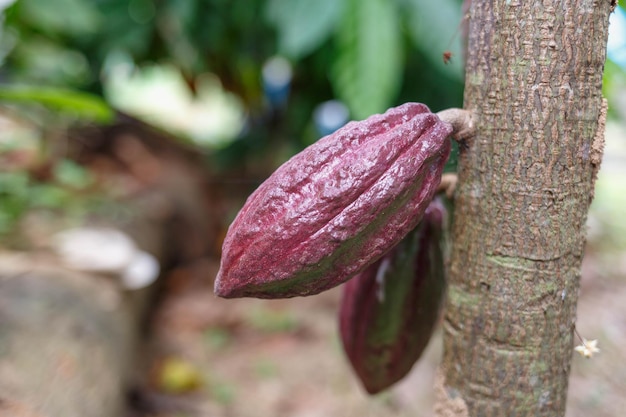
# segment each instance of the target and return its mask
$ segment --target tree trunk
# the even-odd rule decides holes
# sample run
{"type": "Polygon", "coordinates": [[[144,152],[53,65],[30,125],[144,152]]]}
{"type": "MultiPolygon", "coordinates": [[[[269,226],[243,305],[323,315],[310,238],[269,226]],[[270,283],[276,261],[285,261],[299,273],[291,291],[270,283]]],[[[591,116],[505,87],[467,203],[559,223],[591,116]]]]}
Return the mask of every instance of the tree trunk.
{"type": "Polygon", "coordinates": [[[602,134],[596,135],[603,107],[601,92],[603,67],[605,59],[610,0],[575,0],[565,1],[473,0],[469,14],[469,34],[464,107],[475,114],[476,136],[461,149],[450,267],[449,298],[444,323],[444,368],[447,392],[466,401],[470,416],[563,416],[574,341],[573,332],[585,235],[585,223],[602,150],[602,134]]]}

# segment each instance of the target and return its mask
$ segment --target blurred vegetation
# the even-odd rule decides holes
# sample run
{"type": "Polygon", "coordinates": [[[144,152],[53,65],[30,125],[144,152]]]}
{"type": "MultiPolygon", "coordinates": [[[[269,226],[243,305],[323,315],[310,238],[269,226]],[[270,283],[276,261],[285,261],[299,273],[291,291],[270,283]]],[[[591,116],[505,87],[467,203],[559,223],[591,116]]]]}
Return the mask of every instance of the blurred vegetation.
{"type": "Polygon", "coordinates": [[[230,151],[223,154],[231,162],[247,152],[256,152],[275,136],[293,141],[295,150],[312,142],[317,136],[311,121],[313,109],[323,101],[338,98],[347,104],[353,118],[360,119],[405,101],[427,102],[434,110],[462,103],[462,77],[460,43],[457,28],[461,19],[461,0],[446,0],[435,4],[426,0],[265,0],[191,0],[182,2],[175,0],[19,0],[6,10],[2,48],[4,57],[4,77],[11,82],[74,88],[102,95],[112,66],[120,59],[127,59],[136,67],[158,64],[174,66],[180,73],[190,91],[196,93],[203,74],[212,73],[218,77],[223,88],[240,99],[248,118],[245,132],[230,151]],[[294,68],[288,103],[279,109],[271,108],[260,76],[263,64],[274,55],[286,57],[294,68]],[[443,64],[442,53],[451,48],[455,54],[449,65],[443,64]]]}
{"type": "Polygon", "coordinates": [[[280,54],[289,58],[296,67],[297,83],[294,93],[317,96],[318,87],[323,87],[318,93],[324,99],[333,98],[333,93],[347,102],[358,119],[381,111],[398,100],[401,87],[407,87],[407,79],[440,79],[441,85],[435,87],[426,83],[420,88],[411,87],[404,93],[422,101],[434,101],[433,106],[449,105],[449,101],[459,99],[462,77],[460,58],[445,66],[441,57],[443,51],[450,48],[461,16],[460,0],[444,0],[436,5],[426,0],[322,0],[315,2],[304,0],[191,0],[183,2],[172,0],[20,0],[6,10],[4,46],[8,66],[17,80],[37,81],[85,88],[94,92],[102,92],[102,77],[108,61],[114,53],[128,54],[136,64],[170,62],[179,69],[193,91],[199,75],[208,72],[216,74],[226,89],[234,93],[252,108],[261,106],[263,94],[259,74],[262,63],[272,55],[280,54]]]}
{"type": "Polygon", "coordinates": [[[82,189],[92,188],[90,173],[63,158],[63,128],[78,123],[107,123],[114,120],[113,107],[142,117],[141,107],[164,105],[166,117],[156,117],[156,125],[163,119],[200,119],[200,130],[208,125],[227,139],[209,140],[208,165],[218,170],[235,170],[259,180],[281,162],[322,135],[312,119],[316,107],[327,100],[339,99],[349,108],[349,118],[360,119],[406,101],[427,102],[434,110],[462,104],[462,78],[459,27],[462,0],[445,0],[435,7],[428,0],[233,0],[20,0],[0,2],[3,14],[0,42],[0,110],[5,117],[17,119],[27,141],[12,136],[0,139],[1,158],[7,162],[0,177],[0,234],[8,231],[27,209],[40,206],[63,209],[84,198],[82,189]],[[264,65],[276,55],[285,59],[290,67],[289,82],[279,98],[262,76],[264,65]],[[150,88],[160,84],[161,89],[147,97],[139,87],[127,88],[138,78],[150,88]],[[190,107],[208,95],[226,97],[200,109],[190,107]],[[455,55],[449,65],[443,65],[442,52],[452,48],[455,55]],[[220,130],[213,127],[219,123],[232,125],[220,130]],[[67,183],[68,176],[73,176],[72,185],[67,183]],[[182,101],[176,94],[188,97],[182,101]]]}
{"type": "MultiPolygon", "coordinates": [[[[407,101],[425,102],[433,110],[462,105],[463,75],[462,30],[462,0],[243,0],[6,0],[0,3],[3,15],[0,40],[0,110],[19,115],[37,128],[44,160],[53,147],[46,143],[54,130],[77,122],[104,123],[114,120],[113,108],[143,117],[138,107],[163,106],[160,115],[152,119],[158,126],[159,122],[183,123],[194,118],[188,139],[196,139],[203,134],[221,136],[194,144],[208,147],[208,165],[217,170],[235,170],[260,179],[285,159],[324,134],[314,120],[315,108],[329,100],[339,100],[347,106],[350,119],[360,119],[407,101]],[[284,58],[290,67],[287,85],[279,92],[262,77],[268,61],[277,56],[284,58]],[[164,92],[164,88],[148,97],[136,89],[125,88],[141,77],[149,86],[169,84],[177,93],[164,92]],[[208,97],[209,105],[198,108],[191,105],[208,97]],[[443,52],[452,51],[452,60],[444,64],[443,52]],[[171,94],[185,95],[184,100],[173,99],[171,94]]],[[[605,87],[623,84],[624,68],[608,62],[605,87]]],[[[18,177],[2,178],[2,185],[35,180],[18,177]]],[[[12,194],[8,201],[19,201],[18,205],[28,204],[29,198],[12,194]]],[[[10,185],[0,190],[3,195],[22,187],[10,185]]],[[[184,138],[184,129],[171,129],[184,138]]],[[[447,169],[455,169],[454,156],[447,169]]],[[[65,162],[55,154],[55,164],[65,162]]],[[[8,215],[0,207],[0,219],[8,215]]]]}
{"type": "MultiPolygon", "coordinates": [[[[240,100],[247,117],[239,138],[223,156],[234,162],[248,152],[257,152],[275,139],[294,142],[290,153],[314,141],[319,135],[314,129],[312,118],[314,107],[327,100],[338,98],[349,107],[351,118],[360,119],[406,101],[426,102],[433,110],[462,105],[461,0],[317,0],[132,0],[18,0],[4,10],[0,53],[3,82],[66,90],[41,91],[39,97],[29,97],[56,105],[65,95],[65,105],[79,109],[84,108],[99,120],[107,119],[107,109],[83,93],[84,102],[76,101],[66,89],[82,90],[102,97],[117,65],[124,61],[134,70],[153,65],[175,67],[191,93],[197,93],[206,74],[214,74],[224,89],[240,100]],[[277,55],[287,58],[293,68],[287,103],[273,103],[261,76],[264,62],[277,55]],[[454,54],[447,65],[441,55],[449,50],[454,54]]],[[[608,64],[608,76],[624,69],[608,64]]]]}

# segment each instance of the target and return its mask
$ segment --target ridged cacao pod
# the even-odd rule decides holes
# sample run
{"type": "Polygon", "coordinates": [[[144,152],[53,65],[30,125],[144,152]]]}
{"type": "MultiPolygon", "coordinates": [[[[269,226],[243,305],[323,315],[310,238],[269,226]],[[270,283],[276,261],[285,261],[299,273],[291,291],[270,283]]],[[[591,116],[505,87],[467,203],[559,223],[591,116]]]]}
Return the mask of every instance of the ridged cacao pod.
{"type": "Polygon", "coordinates": [[[442,171],[450,151],[451,125],[442,121],[423,104],[408,103],[360,122],[351,122],[334,133],[321,139],[287,161],[253,192],[229,228],[223,244],[221,264],[215,283],[215,294],[226,298],[241,297],[282,298],[315,294],[341,284],[370,265],[399,242],[419,222],[439,183],[442,171]]]}
{"type": "Polygon", "coordinates": [[[345,284],[339,315],[341,337],[345,351],[356,373],[367,391],[372,394],[382,391],[401,379],[409,372],[426,347],[438,320],[445,289],[442,224],[446,215],[445,208],[439,200],[434,200],[429,206],[420,224],[392,250],[371,266],[345,284]]]}

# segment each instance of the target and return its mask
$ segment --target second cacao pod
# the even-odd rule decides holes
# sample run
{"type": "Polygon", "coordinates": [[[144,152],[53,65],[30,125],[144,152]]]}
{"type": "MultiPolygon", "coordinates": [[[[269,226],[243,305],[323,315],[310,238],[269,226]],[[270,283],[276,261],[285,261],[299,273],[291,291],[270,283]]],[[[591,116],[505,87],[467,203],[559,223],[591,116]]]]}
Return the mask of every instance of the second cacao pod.
{"type": "Polygon", "coordinates": [[[310,146],[278,168],[249,198],[229,228],[223,244],[221,264],[215,283],[215,294],[228,298],[237,297],[280,298],[315,294],[341,284],[373,263],[394,246],[418,223],[435,192],[451,147],[448,137],[452,130],[451,125],[442,121],[423,104],[407,103],[359,122],[352,122],[310,146]]]}
{"type": "Polygon", "coordinates": [[[353,278],[345,284],[339,313],[340,333],[344,348],[353,368],[367,391],[373,395],[387,388],[405,376],[419,358],[429,341],[439,317],[445,286],[443,247],[443,224],[446,214],[443,204],[436,198],[429,206],[420,224],[391,251],[367,269],[353,278]]]}

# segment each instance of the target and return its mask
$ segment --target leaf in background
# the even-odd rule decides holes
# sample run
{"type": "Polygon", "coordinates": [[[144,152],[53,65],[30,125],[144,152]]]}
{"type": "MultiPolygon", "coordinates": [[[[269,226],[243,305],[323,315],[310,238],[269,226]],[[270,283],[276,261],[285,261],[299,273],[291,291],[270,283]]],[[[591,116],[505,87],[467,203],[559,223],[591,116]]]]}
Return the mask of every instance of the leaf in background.
{"type": "Polygon", "coordinates": [[[402,43],[398,19],[398,11],[394,2],[383,0],[349,0],[349,7],[339,28],[337,39],[337,57],[331,72],[331,82],[336,93],[348,106],[356,119],[363,119],[372,114],[382,112],[391,105],[401,83],[403,66],[402,43]]]}
{"type": "Polygon", "coordinates": [[[457,0],[443,0],[435,2],[430,0],[406,0],[405,3],[408,9],[408,15],[409,33],[414,43],[424,54],[431,63],[443,72],[461,81],[463,80],[464,74],[460,30],[457,31],[462,15],[461,3],[457,0]],[[443,53],[448,50],[453,53],[452,59],[446,65],[443,60],[443,53]]]}
{"type": "Polygon", "coordinates": [[[602,87],[603,95],[608,101],[608,113],[609,117],[615,117],[619,119],[626,119],[626,112],[623,103],[626,96],[626,67],[623,67],[609,58],[606,60],[604,70],[602,87]]]}
{"type": "Polygon", "coordinates": [[[94,179],[89,170],[73,161],[68,159],[61,159],[54,167],[54,176],[57,182],[62,186],[69,187],[75,189],[84,189],[93,183],[94,179]]]}
{"type": "Polygon", "coordinates": [[[23,171],[11,172],[4,172],[0,171],[0,235],[9,232],[18,220],[27,209],[29,207],[30,179],[27,173],[23,171]]]}
{"type": "Polygon", "coordinates": [[[55,34],[67,34],[81,36],[97,33],[101,25],[105,20],[98,10],[96,5],[89,1],[73,0],[21,0],[14,6],[19,8],[19,13],[20,17],[44,33],[55,34]]]}
{"type": "Polygon", "coordinates": [[[275,26],[279,33],[278,43],[280,52],[294,59],[304,56],[311,52],[327,39],[332,33],[343,14],[345,6],[345,0],[270,0],[267,4],[265,11],[267,21],[275,26]]]}
{"type": "MultiPolygon", "coordinates": [[[[168,53],[173,57],[173,61],[180,65],[186,71],[191,72],[198,63],[201,55],[198,50],[194,45],[193,32],[194,22],[198,17],[198,8],[196,2],[192,1],[188,1],[168,0],[161,9],[160,13],[159,24],[155,27],[163,41],[168,53]]],[[[215,25],[211,20],[214,16],[208,15],[203,19],[206,19],[206,25],[215,30],[215,25]]],[[[203,39],[202,44],[209,47],[210,39],[203,39]]]]}
{"type": "Polygon", "coordinates": [[[11,76],[12,82],[19,82],[69,86],[83,86],[91,80],[93,76],[90,71],[88,58],[79,51],[65,46],[64,44],[42,36],[32,35],[30,36],[21,36],[17,47],[11,52],[10,61],[17,69],[11,76]]]}
{"type": "Polygon", "coordinates": [[[113,118],[114,112],[103,99],[95,95],[79,91],[61,88],[47,87],[16,87],[0,86],[0,102],[23,103],[35,103],[43,105],[56,111],[69,114],[77,117],[102,123],[110,122],[113,118]]]}

